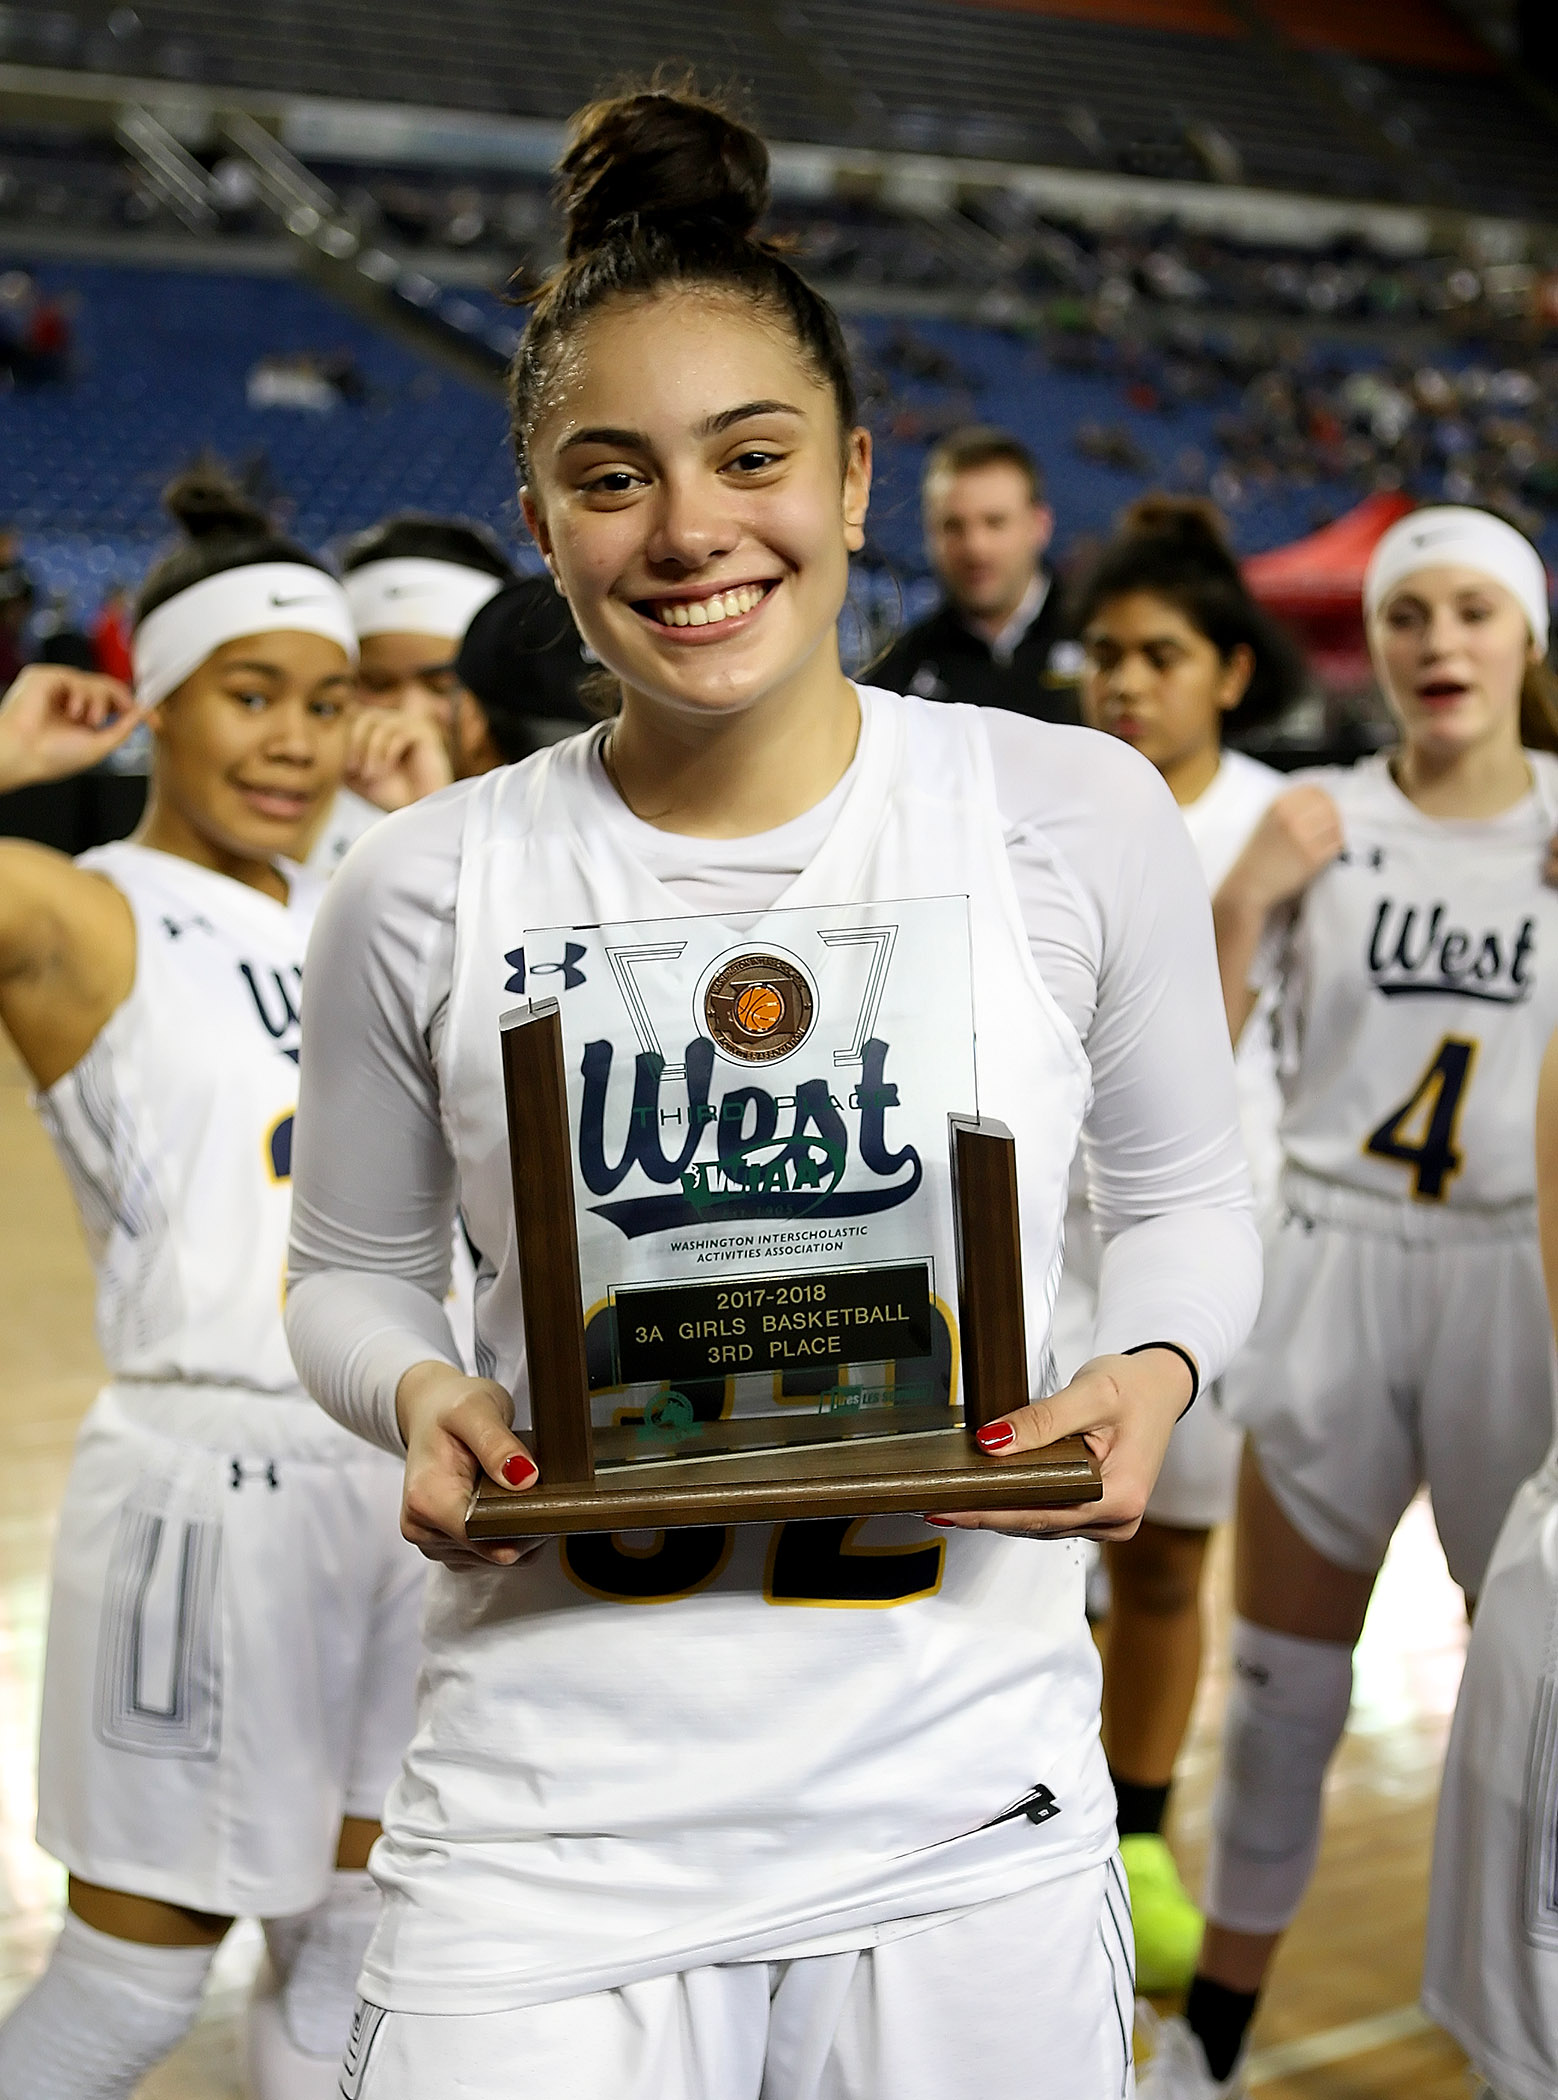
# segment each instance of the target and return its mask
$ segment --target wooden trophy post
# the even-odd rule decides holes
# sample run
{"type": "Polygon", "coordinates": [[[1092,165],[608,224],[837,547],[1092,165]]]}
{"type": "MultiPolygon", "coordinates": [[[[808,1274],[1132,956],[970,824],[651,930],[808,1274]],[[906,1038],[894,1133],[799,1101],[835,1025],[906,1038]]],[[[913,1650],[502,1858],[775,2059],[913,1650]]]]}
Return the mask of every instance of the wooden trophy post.
{"type": "Polygon", "coordinates": [[[503,1017],[502,1043],[532,1426],[527,1439],[541,1473],[536,1488],[517,1493],[484,1479],[471,1497],[466,1534],[486,1543],[542,1535],[884,1514],[1079,1505],[1099,1499],[1103,1490],[1095,1461],[1081,1437],[1064,1438],[1036,1453],[1007,1459],[985,1455],[972,1431],[1028,1402],[1014,1142],[993,1119],[950,1118],[965,1425],[945,1426],[946,1409],[925,1410],[935,1426],[904,1430],[901,1412],[885,1407],[849,1417],[741,1417],[718,1425],[726,1448],[692,1454],[632,1449],[632,1432],[610,1430],[592,1431],[562,1033],[557,999],[534,1002],[503,1017]]]}

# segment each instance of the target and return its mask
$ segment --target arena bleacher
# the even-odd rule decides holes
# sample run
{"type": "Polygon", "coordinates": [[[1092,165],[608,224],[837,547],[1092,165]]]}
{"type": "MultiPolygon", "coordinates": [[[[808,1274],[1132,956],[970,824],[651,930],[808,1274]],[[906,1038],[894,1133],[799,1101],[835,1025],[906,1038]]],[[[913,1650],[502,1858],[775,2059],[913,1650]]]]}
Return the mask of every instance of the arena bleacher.
{"type": "Polygon", "coordinates": [[[433,367],[306,285],[288,279],[223,273],[56,264],[41,277],[48,291],[69,301],[76,316],[75,374],[68,384],[19,389],[5,405],[4,513],[23,535],[31,563],[45,587],[90,604],[113,579],[138,576],[167,527],[158,502],[170,465],[204,448],[246,465],[284,506],[292,531],[318,544],[403,504],[471,512],[516,533],[515,499],[501,403],[433,367]],[[360,382],[360,398],[312,408],[251,406],[249,380],[257,365],[309,354],[344,361],[360,382]]]}
{"type": "Polygon", "coordinates": [[[1206,0],[1120,1],[1087,9],[1058,0],[989,6],[950,0],[800,0],[798,5],[682,6],[667,0],[532,1],[517,34],[511,11],[479,0],[461,0],[432,14],[406,0],[338,0],[229,9],[216,0],[150,0],[136,9],[0,11],[0,57],[15,62],[288,95],[331,96],[560,119],[600,86],[598,52],[610,51],[612,74],[646,73],[677,58],[743,86],[770,135],[1205,180],[1236,167],[1247,182],[1350,196],[1401,197],[1438,178],[1466,208],[1550,210],[1557,196],[1544,125],[1499,76],[1492,54],[1427,0],[1400,0],[1367,10],[1276,1],[1234,9],[1206,0]]]}
{"type": "Polygon", "coordinates": [[[476,513],[516,533],[498,390],[523,314],[503,292],[511,271],[543,272],[554,253],[542,151],[503,158],[482,123],[555,124],[602,80],[683,58],[747,96],[772,137],[833,152],[830,176],[780,183],[774,223],[848,312],[869,365],[880,478],[864,595],[891,608],[924,577],[912,488],[925,444],[965,415],[998,416],[1033,442],[1054,488],[1063,552],[1085,546],[1144,482],[1212,492],[1251,551],[1303,534],[1378,485],[1475,492],[1545,537],[1558,480],[1558,434],[1514,386],[1544,387],[1550,256],[1538,229],[1558,213],[1558,124],[1457,19],[1422,0],[1372,8],[1166,0],[752,4],[701,11],[665,0],[537,0],[517,36],[508,10],[468,0],[439,11],[336,0],[230,10],[199,0],[151,0],[136,9],[0,9],[0,59],[13,86],[0,110],[0,251],[68,310],[73,337],[67,372],[6,400],[0,505],[45,587],[86,605],[109,579],[139,573],[157,539],[157,486],[202,445],[247,462],[306,537],[325,543],[396,500],[476,513]],[[286,139],[299,113],[432,109],[458,152],[458,110],[470,113],[471,161],[335,149],[294,164],[326,224],[312,246],[213,115],[228,98],[286,139]],[[1348,200],[1417,213],[1431,234],[1392,244],[1365,227],[1268,237],[1184,202],[1222,194],[1348,200]],[[115,85],[170,121],[171,186],[106,123],[83,121],[84,96],[111,110],[115,85]],[[1021,186],[1033,167],[1113,185],[1111,215],[1021,186]],[[318,250],[377,268],[379,300],[343,305],[318,250]],[[1476,254],[1455,213],[1537,229],[1476,254]],[[298,381],[297,361],[355,370],[361,397],[298,381]],[[21,112],[14,87],[52,81],[58,120],[21,112]],[[175,344],[182,378],[176,399],[160,381],[175,344]],[[935,171],[918,189],[889,175],[904,167],[935,171]]]}

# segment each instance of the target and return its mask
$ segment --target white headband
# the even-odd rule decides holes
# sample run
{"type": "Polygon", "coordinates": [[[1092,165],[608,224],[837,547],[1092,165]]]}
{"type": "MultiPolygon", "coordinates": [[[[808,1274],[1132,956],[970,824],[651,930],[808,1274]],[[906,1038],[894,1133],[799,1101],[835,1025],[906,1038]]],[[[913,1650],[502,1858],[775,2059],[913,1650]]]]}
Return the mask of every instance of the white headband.
{"type": "Polygon", "coordinates": [[[154,706],[178,688],[217,648],[240,638],[278,631],[303,631],[337,641],[354,664],[359,651],[344,592],[333,577],[309,565],[277,561],[228,569],[185,589],[145,616],[136,627],[131,644],[136,699],[145,707],[154,706]]]}
{"type": "Polygon", "coordinates": [[[1370,619],[1404,578],[1428,566],[1451,565],[1474,569],[1506,587],[1521,606],[1538,649],[1545,655],[1549,636],[1548,582],[1542,559],[1528,540],[1506,522],[1483,510],[1460,506],[1438,506],[1421,509],[1399,520],[1376,544],[1364,578],[1364,610],[1370,619]]]}
{"type": "Polygon", "coordinates": [[[347,574],[344,587],[360,639],[386,633],[426,634],[460,641],[476,611],[503,587],[502,578],[441,559],[406,557],[371,561],[347,574]]]}

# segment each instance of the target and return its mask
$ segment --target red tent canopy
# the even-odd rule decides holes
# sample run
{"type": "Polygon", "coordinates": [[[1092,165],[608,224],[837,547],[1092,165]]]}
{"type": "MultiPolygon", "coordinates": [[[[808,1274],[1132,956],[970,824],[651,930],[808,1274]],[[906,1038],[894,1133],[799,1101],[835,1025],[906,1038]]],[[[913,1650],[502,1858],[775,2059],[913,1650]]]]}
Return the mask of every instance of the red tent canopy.
{"type": "Polygon", "coordinates": [[[1367,682],[1370,672],[1362,619],[1361,598],[1364,572],[1374,548],[1389,526],[1416,506],[1400,492],[1381,492],[1370,496],[1336,522],[1295,543],[1248,558],[1241,567],[1252,593],[1265,608],[1295,630],[1324,682],[1332,687],[1357,687],[1367,682]]]}

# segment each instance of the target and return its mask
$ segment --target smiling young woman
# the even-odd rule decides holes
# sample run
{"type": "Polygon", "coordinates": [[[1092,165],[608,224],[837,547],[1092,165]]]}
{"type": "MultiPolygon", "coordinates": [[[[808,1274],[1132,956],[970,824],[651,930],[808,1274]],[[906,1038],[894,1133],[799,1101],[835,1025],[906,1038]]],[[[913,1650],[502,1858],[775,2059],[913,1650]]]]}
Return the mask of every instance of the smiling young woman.
{"type": "Polygon", "coordinates": [[[474,614],[516,576],[494,533],[473,521],[403,511],[350,538],[340,553],[342,574],[359,642],[359,692],[366,706],[433,719],[447,737],[452,733],[459,687],[453,658],[474,614]]]}
{"type": "Polygon", "coordinates": [[[83,1424],[61,1515],[50,1608],[39,1782],[39,1841],[70,1870],[69,1914],[46,1972],[0,2028],[0,2094],[67,2100],[125,2100],[192,2021],[215,1948],[235,1914],[267,1919],[280,1996],[261,2009],[250,2076],[256,2100],[302,2100],[334,2091],[373,1894],[362,1869],[387,1785],[410,1731],[421,1567],[395,1534],[396,1469],[322,1417],[297,1382],[280,1322],[303,951],[321,886],[293,863],[347,763],[356,643],[341,586],[225,486],[202,474],[169,492],[189,542],[154,569],[141,596],[134,642],[136,698],[110,680],[43,666],[24,672],[0,706],[0,785],[63,777],[95,762],[146,721],[155,751],[147,812],[136,837],[71,861],[36,846],[0,841],[0,1017],[39,1087],[38,1108],[76,1190],[98,1277],[98,1333],[111,1378],[83,1424]]]}
{"type": "Polygon", "coordinates": [[[313,834],[306,864],[320,874],[332,874],[352,845],[390,808],[401,807],[450,783],[461,767],[461,716],[472,704],[457,675],[455,660],[472,617],[516,577],[494,533],[471,521],[404,512],[349,538],[340,555],[344,585],[359,646],[357,695],[361,704],[348,778],[313,834]]]}
{"type": "MultiPolygon", "coordinates": [[[[610,722],[387,821],[353,853],[318,923],[303,1062],[288,1334],[311,1388],[335,1416],[406,1461],[403,1524],[434,1570],[423,1724],[374,1862],[388,1896],[347,2081],[365,2100],[564,2092],[598,2100],[803,2100],[826,2091],[904,2100],[968,2089],[990,2100],[1028,2093],[1039,2060],[1055,2093],[1090,2100],[1129,2086],[1130,1976],[1079,1549],[1063,1541],[1132,1531],[1193,1375],[1216,1376],[1253,1314],[1259,1267],[1203,883],[1168,791],[1136,755],[1092,733],[865,690],[842,675],[836,631],[869,500],[870,454],[836,317],[756,229],[767,195],[767,151],[751,132],[700,100],[648,91],[583,111],[560,167],[568,254],[537,303],[513,376],[514,424],[528,521],[583,636],[619,689],[610,722]],[[1087,1511],[869,1520],[835,1552],[829,1526],[748,1527],[601,1543],[585,1581],[573,1540],[531,1552],[468,1545],[463,1516],[477,1478],[533,1483],[498,1032],[529,928],[713,913],[742,941],[759,938],[776,906],[952,895],[969,897],[980,1103],[1018,1133],[1033,1404],[985,1432],[989,1448],[1020,1452],[1077,1429],[1101,1456],[1105,1499],[1087,1511]],[[1045,1346],[1069,1169],[1089,1100],[1095,1199],[1107,1243],[1096,1356],[1054,1393],[1045,1346]],[[440,1306],[455,1201],[481,1260],[477,1379],[461,1373],[440,1306]]],[[[772,1382],[751,1380],[736,1405],[773,1412],[772,1382]]]]}
{"type": "Polygon", "coordinates": [[[1537,1238],[1533,1129],[1540,1060],[1558,1015],[1558,896],[1542,879],[1558,809],[1558,759],[1521,745],[1539,695],[1549,627],[1546,575],[1533,547],[1490,514],[1446,506],[1405,517],[1379,542],[1365,581],[1365,615],[1376,671],[1400,727],[1396,750],[1350,770],[1322,770],[1276,799],[1218,892],[1214,907],[1230,1027],[1238,1034],[1264,987],[1276,995],[1284,1090],[1282,1223],[1268,1249],[1268,1287],[1252,1342],[1225,1379],[1226,1406],[1248,1435],[1238,1496],[1234,1667],[1207,1885],[1208,1929],[1185,2012],[1143,2080],[1150,2100],[1205,2100],[1238,2090],[1237,2058],[1271,1957],[1303,1894],[1318,1846],[1324,1773],[1349,1711],[1352,1651],[1393,1529],[1425,1481],[1451,1572],[1474,1601],[1509,1502],[1552,1438],[1551,1344],[1537,1238]]]}

